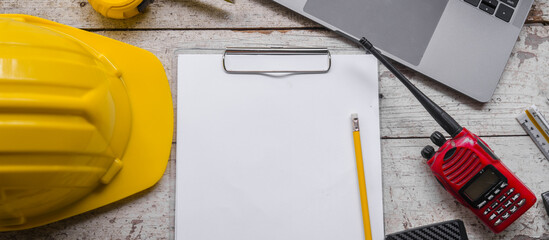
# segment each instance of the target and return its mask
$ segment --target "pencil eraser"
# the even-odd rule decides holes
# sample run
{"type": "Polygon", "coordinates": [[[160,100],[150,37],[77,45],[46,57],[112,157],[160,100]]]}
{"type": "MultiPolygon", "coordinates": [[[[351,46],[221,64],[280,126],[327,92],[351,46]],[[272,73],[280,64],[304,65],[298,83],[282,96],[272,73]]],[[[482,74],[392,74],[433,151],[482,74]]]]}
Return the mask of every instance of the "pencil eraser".
{"type": "Polygon", "coordinates": [[[352,119],[358,118],[358,114],[356,113],[352,113],[351,116],[352,119]]]}

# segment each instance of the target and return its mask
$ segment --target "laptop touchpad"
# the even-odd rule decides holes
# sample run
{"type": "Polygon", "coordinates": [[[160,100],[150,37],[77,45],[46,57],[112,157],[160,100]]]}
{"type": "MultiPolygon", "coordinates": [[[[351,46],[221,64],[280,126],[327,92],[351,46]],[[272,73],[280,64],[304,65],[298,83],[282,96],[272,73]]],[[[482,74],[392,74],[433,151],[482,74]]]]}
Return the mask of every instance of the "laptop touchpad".
{"type": "Polygon", "coordinates": [[[389,53],[417,66],[420,62],[437,25],[447,4],[448,0],[345,0],[341,1],[331,0],[308,0],[305,6],[304,11],[321,20],[357,38],[365,37],[378,47],[389,53]]]}

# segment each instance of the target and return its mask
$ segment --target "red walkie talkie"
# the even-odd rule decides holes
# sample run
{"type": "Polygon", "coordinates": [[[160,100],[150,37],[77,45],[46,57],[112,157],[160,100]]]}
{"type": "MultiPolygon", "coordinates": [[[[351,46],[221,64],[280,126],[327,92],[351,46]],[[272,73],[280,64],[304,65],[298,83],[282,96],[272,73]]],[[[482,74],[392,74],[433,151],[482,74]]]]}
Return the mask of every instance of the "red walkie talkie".
{"type": "Polygon", "coordinates": [[[413,94],[442,128],[451,135],[452,139],[448,140],[439,132],[432,133],[431,140],[440,148],[436,153],[432,146],[427,146],[421,151],[422,156],[428,159],[427,163],[430,167],[438,182],[461,203],[467,207],[476,215],[493,231],[497,233],[502,231],[535,204],[536,197],[499,159],[482,139],[459,125],[456,121],[418,89],[399,71],[366,39],[362,38],[359,43],[373,55],[395,75],[413,94]]]}

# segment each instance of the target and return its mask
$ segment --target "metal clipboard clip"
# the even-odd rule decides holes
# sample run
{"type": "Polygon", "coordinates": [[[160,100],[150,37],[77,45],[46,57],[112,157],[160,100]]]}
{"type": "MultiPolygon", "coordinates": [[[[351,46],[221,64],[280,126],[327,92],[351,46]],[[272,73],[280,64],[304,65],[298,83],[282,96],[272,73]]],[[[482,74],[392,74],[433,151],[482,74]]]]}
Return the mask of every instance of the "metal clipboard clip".
{"type": "Polygon", "coordinates": [[[254,74],[277,73],[301,73],[305,74],[320,73],[325,73],[329,71],[331,67],[331,55],[328,49],[318,48],[227,48],[223,55],[223,68],[228,73],[250,73],[254,74]]]}

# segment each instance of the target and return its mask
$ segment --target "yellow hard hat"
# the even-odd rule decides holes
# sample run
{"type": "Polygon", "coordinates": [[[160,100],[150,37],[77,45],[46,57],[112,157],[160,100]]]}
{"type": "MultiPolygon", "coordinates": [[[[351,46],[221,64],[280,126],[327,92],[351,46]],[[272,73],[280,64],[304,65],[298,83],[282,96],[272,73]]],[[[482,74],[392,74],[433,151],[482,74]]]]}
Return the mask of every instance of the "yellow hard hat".
{"type": "Polygon", "coordinates": [[[28,15],[0,14],[0,232],[32,228],[76,215],[108,204],[136,193],[152,186],[161,178],[169,158],[173,132],[173,108],[169,84],[161,62],[152,54],[142,49],[95,34],[28,15]]]}
{"type": "Polygon", "coordinates": [[[130,18],[144,11],[148,5],[155,0],[88,0],[88,1],[96,11],[106,17],[117,19],[123,19],[130,18]]]}

